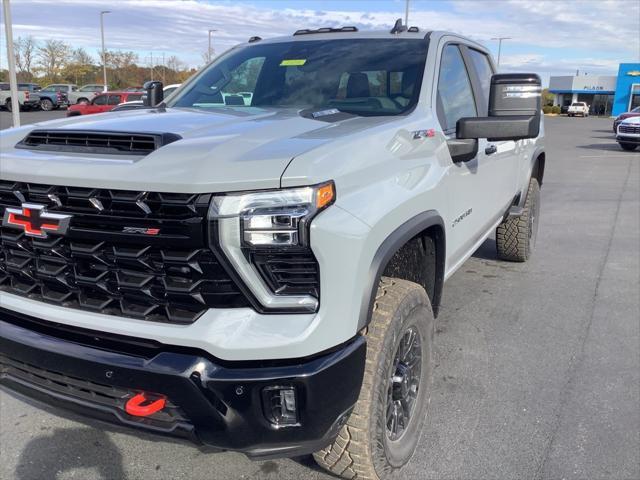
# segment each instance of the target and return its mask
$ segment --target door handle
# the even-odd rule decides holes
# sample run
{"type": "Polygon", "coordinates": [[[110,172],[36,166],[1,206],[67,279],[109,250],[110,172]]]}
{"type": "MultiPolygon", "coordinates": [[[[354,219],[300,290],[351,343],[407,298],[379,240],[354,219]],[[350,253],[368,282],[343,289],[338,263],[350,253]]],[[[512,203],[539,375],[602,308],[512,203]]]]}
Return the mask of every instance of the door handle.
{"type": "Polygon", "coordinates": [[[490,145],[485,148],[485,153],[486,155],[490,155],[496,153],[497,151],[497,147],[494,145],[490,145]]]}

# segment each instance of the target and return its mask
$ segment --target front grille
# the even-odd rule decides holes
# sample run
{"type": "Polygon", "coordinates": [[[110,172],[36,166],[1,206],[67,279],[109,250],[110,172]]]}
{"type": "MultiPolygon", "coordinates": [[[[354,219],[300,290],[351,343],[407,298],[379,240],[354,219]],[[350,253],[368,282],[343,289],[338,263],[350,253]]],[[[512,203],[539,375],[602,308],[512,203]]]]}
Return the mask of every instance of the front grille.
{"type": "MultiPolygon", "coordinates": [[[[128,416],[125,412],[125,403],[137,393],[133,391],[97,383],[56,372],[52,370],[46,370],[5,356],[0,354],[0,378],[5,378],[48,393],[85,402],[117,411],[123,416],[128,416]]],[[[167,400],[164,409],[145,418],[146,422],[159,427],[165,426],[170,427],[178,422],[189,423],[183,411],[169,400],[167,400]]]]}
{"type": "Polygon", "coordinates": [[[60,151],[83,153],[100,153],[146,155],[165,145],[182,138],[174,134],[151,134],[120,132],[88,131],[56,129],[58,130],[33,130],[20,142],[15,147],[19,148],[37,150],[60,151]]]}
{"type": "Polygon", "coordinates": [[[285,253],[253,252],[252,260],[270,288],[275,294],[290,295],[309,295],[319,298],[320,282],[318,262],[311,251],[296,253],[285,253]]]}
{"type": "Polygon", "coordinates": [[[640,126],[624,125],[620,125],[619,128],[619,133],[621,133],[640,134],[640,126]]]}
{"type": "Polygon", "coordinates": [[[206,244],[205,221],[211,195],[174,194],[68,187],[0,181],[0,215],[4,216],[5,207],[19,207],[26,202],[46,205],[49,212],[73,215],[68,232],[63,236],[50,235],[44,239],[27,236],[24,232],[3,225],[0,231],[0,290],[32,299],[66,307],[145,320],[183,324],[193,323],[209,308],[249,307],[248,301],[206,244]],[[146,229],[160,230],[154,235],[143,234],[146,229]]]}

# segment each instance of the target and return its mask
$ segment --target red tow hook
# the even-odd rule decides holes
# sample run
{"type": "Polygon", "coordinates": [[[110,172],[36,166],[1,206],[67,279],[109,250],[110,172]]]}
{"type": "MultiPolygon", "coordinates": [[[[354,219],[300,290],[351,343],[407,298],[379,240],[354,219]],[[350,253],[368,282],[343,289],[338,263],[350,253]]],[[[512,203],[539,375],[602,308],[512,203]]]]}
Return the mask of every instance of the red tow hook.
{"type": "Polygon", "coordinates": [[[137,394],[126,402],[125,407],[125,411],[129,414],[134,416],[147,417],[163,409],[166,403],[166,398],[162,396],[154,400],[147,398],[146,393],[142,392],[137,394]]]}

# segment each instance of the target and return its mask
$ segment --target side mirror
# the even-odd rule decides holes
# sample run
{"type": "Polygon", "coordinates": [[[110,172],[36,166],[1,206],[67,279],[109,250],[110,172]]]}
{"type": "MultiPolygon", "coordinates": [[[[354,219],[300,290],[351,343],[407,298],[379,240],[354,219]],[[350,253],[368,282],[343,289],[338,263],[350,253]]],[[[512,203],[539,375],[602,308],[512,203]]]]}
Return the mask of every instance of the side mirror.
{"type": "Polygon", "coordinates": [[[535,74],[517,73],[515,74],[499,74],[493,75],[491,81],[488,117],[469,117],[461,118],[457,124],[456,135],[458,139],[473,139],[486,138],[494,141],[503,140],[517,140],[537,137],[540,128],[541,92],[541,81],[539,76],[535,74]]]}
{"type": "Polygon", "coordinates": [[[162,82],[156,81],[148,81],[142,86],[146,91],[146,95],[143,99],[145,106],[155,107],[160,104],[163,100],[163,86],[162,82]]]}

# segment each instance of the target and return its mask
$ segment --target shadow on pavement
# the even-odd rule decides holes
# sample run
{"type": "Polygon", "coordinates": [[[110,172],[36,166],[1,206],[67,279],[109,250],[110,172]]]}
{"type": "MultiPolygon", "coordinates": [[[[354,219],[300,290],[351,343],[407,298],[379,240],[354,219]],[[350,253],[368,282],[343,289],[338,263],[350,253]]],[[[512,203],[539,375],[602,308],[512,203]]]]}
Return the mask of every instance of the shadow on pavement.
{"type": "Polygon", "coordinates": [[[624,152],[615,141],[612,137],[611,143],[603,143],[584,145],[578,145],[577,148],[581,149],[596,150],[612,152],[624,152]]]}
{"type": "Polygon", "coordinates": [[[58,474],[78,469],[88,469],[95,470],[103,480],[125,480],[126,476],[123,466],[122,455],[116,446],[105,433],[97,429],[81,428],[55,428],[51,434],[39,436],[29,441],[21,453],[16,470],[16,479],[21,480],[54,479],[58,478],[58,474]]]}

